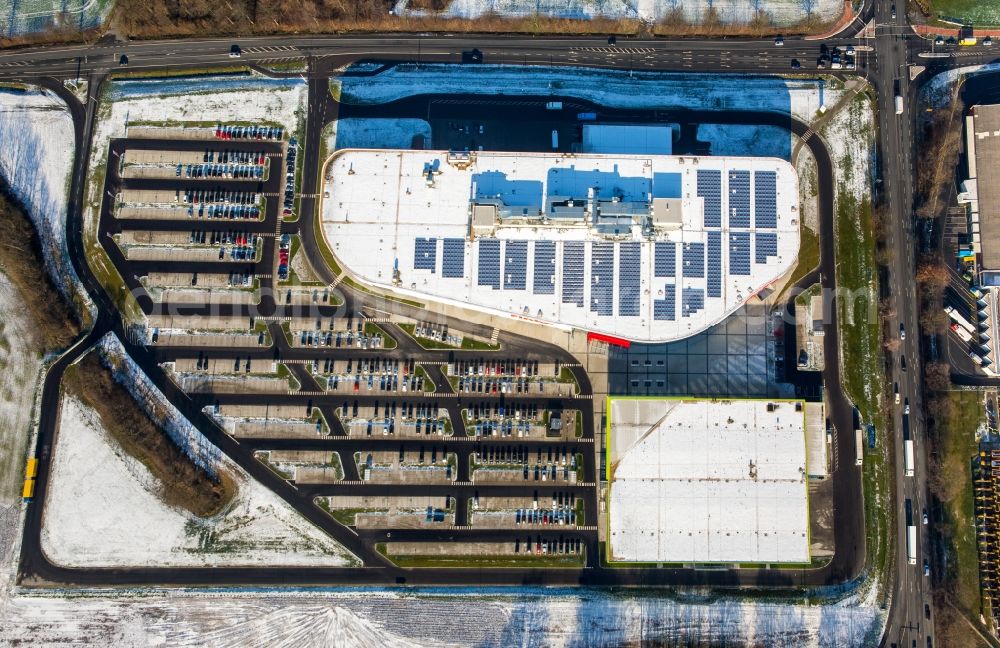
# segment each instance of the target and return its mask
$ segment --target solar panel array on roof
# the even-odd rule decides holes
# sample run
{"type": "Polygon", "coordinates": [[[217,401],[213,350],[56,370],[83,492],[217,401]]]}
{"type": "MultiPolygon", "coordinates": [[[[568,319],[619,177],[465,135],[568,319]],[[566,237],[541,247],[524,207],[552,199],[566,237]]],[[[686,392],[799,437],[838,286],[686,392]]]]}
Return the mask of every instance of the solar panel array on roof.
{"type": "Polygon", "coordinates": [[[777,232],[757,232],[755,235],[755,261],[759,264],[764,264],[768,262],[768,257],[773,257],[777,256],[777,232]]]}
{"type": "Polygon", "coordinates": [[[562,303],[567,304],[574,304],[580,307],[584,307],[584,243],[580,241],[563,242],[562,303]]]}
{"type": "Polygon", "coordinates": [[[445,238],[443,242],[442,276],[446,278],[460,278],[464,277],[465,244],[465,239],[445,238]]]}
{"type": "Polygon", "coordinates": [[[555,241],[536,241],[532,244],[534,249],[533,272],[533,293],[538,294],[554,294],[555,290],[555,241]]]}
{"type": "Polygon", "coordinates": [[[436,263],[437,238],[415,238],[414,265],[414,269],[435,271],[436,263]]]}
{"type": "Polygon", "coordinates": [[[704,212],[704,227],[721,227],[721,170],[698,169],[697,174],[697,195],[703,198],[704,212]]]}
{"type": "Polygon", "coordinates": [[[670,283],[664,286],[664,299],[653,300],[654,320],[661,321],[675,321],[676,291],[676,287],[670,283]]]}
{"type": "Polygon", "coordinates": [[[751,271],[750,240],[750,232],[730,232],[729,251],[729,272],[733,275],[750,275],[751,271]]]}
{"type": "Polygon", "coordinates": [[[682,317],[690,317],[704,308],[704,291],[699,288],[690,288],[686,287],[682,289],[682,317]]]}
{"type": "Polygon", "coordinates": [[[708,297],[721,297],[722,275],[722,256],[721,231],[709,231],[707,234],[707,278],[706,287],[708,297]]]}
{"type": "Polygon", "coordinates": [[[500,263],[500,241],[496,239],[478,239],[478,285],[483,286],[489,286],[496,290],[500,289],[501,278],[500,263]]]}
{"type": "Polygon", "coordinates": [[[750,170],[730,170],[728,174],[729,190],[729,227],[750,227],[751,211],[750,195],[751,183],[750,170]]]}
{"type": "Polygon", "coordinates": [[[638,316],[640,312],[641,285],[641,244],[637,242],[620,242],[619,246],[618,263],[619,268],[618,291],[619,304],[618,309],[618,316],[638,316]]]}
{"type": "Polygon", "coordinates": [[[704,277],[705,247],[702,242],[684,244],[682,255],[683,266],[682,269],[682,276],[687,277],[704,277]]]}
{"type": "Polygon", "coordinates": [[[676,277],[676,244],[671,241],[657,241],[654,245],[654,277],[676,277]]]}
{"type": "Polygon", "coordinates": [[[614,244],[609,242],[593,242],[591,253],[591,292],[590,311],[600,315],[611,316],[613,312],[614,288],[614,244]]]}
{"type": "Polygon", "coordinates": [[[776,183],[777,173],[773,171],[754,171],[755,228],[777,229],[777,208],[776,183]]]}
{"type": "Polygon", "coordinates": [[[527,241],[518,241],[508,240],[505,245],[504,260],[504,290],[526,290],[527,257],[527,241]]]}

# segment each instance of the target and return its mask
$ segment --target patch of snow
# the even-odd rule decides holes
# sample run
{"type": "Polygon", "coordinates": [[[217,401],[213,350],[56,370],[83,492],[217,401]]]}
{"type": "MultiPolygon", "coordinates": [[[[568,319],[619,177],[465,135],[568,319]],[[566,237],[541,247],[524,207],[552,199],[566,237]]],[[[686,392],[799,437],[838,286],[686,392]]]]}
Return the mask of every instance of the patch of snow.
{"type": "MultiPolygon", "coordinates": [[[[173,123],[236,122],[274,123],[283,126],[288,134],[295,134],[306,115],[307,87],[302,78],[274,79],[256,75],[242,76],[194,77],[119,80],[108,82],[95,128],[89,168],[91,173],[107,164],[109,140],[126,136],[128,124],[139,122],[173,123]]],[[[94,229],[103,187],[92,184],[88,190],[89,201],[85,211],[88,227],[94,229]]]]}
{"type": "Polygon", "coordinates": [[[683,108],[693,110],[763,110],[794,115],[807,122],[814,118],[822,103],[833,104],[842,91],[825,87],[823,80],[793,79],[739,75],[703,75],[607,70],[588,68],[548,68],[536,66],[502,65],[461,66],[442,64],[399,64],[375,76],[348,76],[333,80],[341,85],[341,101],[346,103],[379,104],[418,94],[461,92],[494,95],[527,95],[561,97],[575,97],[613,108],[683,108]]]}
{"type": "Polygon", "coordinates": [[[842,186],[860,202],[864,199],[870,198],[875,156],[875,120],[872,102],[863,94],[859,94],[855,99],[841,109],[822,130],[823,136],[831,154],[837,186],[842,186]]]}
{"type": "Polygon", "coordinates": [[[535,646],[584,648],[623,645],[687,645],[772,646],[776,648],[850,648],[869,645],[879,617],[878,610],[855,606],[821,605],[814,606],[717,600],[703,603],[686,603],[644,594],[585,592],[520,588],[498,591],[464,589],[450,590],[389,591],[376,589],[347,589],[317,593],[239,592],[235,590],[159,592],[143,595],[104,592],[102,598],[61,598],[59,594],[15,597],[7,607],[7,623],[0,626],[0,642],[31,641],[33,645],[134,646],[297,647],[349,646],[356,647],[535,646]]]}
{"type": "Polygon", "coordinates": [[[790,161],[792,148],[795,138],[789,130],[776,126],[763,126],[730,124],[706,124],[698,124],[697,140],[710,143],[710,155],[720,156],[774,157],[790,161]]]}
{"type": "Polygon", "coordinates": [[[11,7],[0,10],[0,37],[14,37],[34,33],[38,33],[60,28],[84,30],[96,28],[103,23],[113,5],[109,0],[71,0],[59,2],[52,0],[21,0],[5,5],[11,7]]]}
{"type": "MultiPolygon", "coordinates": [[[[33,404],[41,366],[41,359],[35,350],[38,342],[34,338],[31,319],[26,316],[18,291],[4,274],[0,274],[0,366],[3,370],[0,374],[0,504],[18,504],[20,500],[26,446],[32,422],[33,404]]],[[[0,555],[5,550],[0,543],[0,555]]]]}
{"type": "Polygon", "coordinates": [[[420,16],[432,15],[472,19],[495,15],[514,18],[536,16],[583,20],[603,19],[637,19],[648,22],[657,22],[679,13],[687,23],[699,23],[704,21],[710,8],[721,22],[735,24],[748,23],[763,15],[768,22],[781,26],[797,23],[809,18],[825,21],[834,20],[842,14],[843,3],[838,0],[729,0],[725,3],[714,0],[452,0],[442,12],[409,9],[409,0],[399,0],[393,10],[397,15],[420,16]]]}
{"type": "Polygon", "coordinates": [[[221,461],[222,453],[189,421],[165,397],[125,351],[117,337],[109,333],[103,337],[99,345],[103,362],[112,369],[117,382],[125,388],[153,420],[157,420],[174,443],[195,463],[214,476],[221,461]]]}
{"type": "Polygon", "coordinates": [[[25,207],[40,238],[46,269],[62,296],[78,303],[87,303],[86,293],[70,261],[65,232],[75,139],[72,119],[66,106],[59,97],[47,90],[32,88],[23,93],[0,88],[0,173],[10,186],[13,193],[25,207]]]}
{"type": "Polygon", "coordinates": [[[920,102],[931,108],[941,108],[950,104],[955,83],[963,77],[992,72],[1000,71],[1000,63],[993,63],[968,66],[947,70],[934,76],[921,87],[920,102]]]}
{"type": "Polygon", "coordinates": [[[160,483],[141,462],[123,452],[104,430],[97,413],[68,395],[63,400],[42,530],[42,546],[49,559],[58,564],[75,567],[139,566],[304,565],[343,566],[356,564],[356,558],[300,516],[280,498],[229,461],[226,468],[235,475],[239,490],[235,500],[220,514],[205,520],[163,503],[157,494],[160,483]]]}
{"type": "Polygon", "coordinates": [[[408,149],[413,147],[414,138],[418,136],[423,137],[423,148],[429,148],[431,141],[431,128],[428,122],[421,119],[405,118],[401,119],[383,118],[346,118],[329,125],[326,131],[327,152],[331,152],[337,149],[357,148],[364,149],[408,149]]]}

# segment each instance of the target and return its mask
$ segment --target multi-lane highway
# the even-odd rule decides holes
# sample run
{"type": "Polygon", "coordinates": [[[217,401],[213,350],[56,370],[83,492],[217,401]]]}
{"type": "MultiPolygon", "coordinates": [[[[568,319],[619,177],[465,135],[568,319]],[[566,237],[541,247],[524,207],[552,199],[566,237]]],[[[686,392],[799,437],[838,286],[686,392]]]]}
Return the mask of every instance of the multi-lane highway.
{"type": "MultiPolygon", "coordinates": [[[[919,517],[927,499],[920,386],[921,365],[916,304],[913,293],[914,245],[912,221],[913,129],[917,84],[910,82],[910,65],[927,66],[918,83],[936,71],[996,59],[991,50],[960,51],[946,48],[946,58],[922,58],[931,46],[908,30],[904,13],[891,17],[891,0],[876,0],[863,10],[863,20],[874,19],[874,39],[854,39],[850,29],[827,45],[872,46],[857,57],[858,70],[838,73],[863,75],[875,86],[879,101],[880,198],[889,211],[888,245],[894,252],[884,292],[896,301],[897,321],[890,322],[890,333],[909,332],[898,353],[906,355],[909,371],[902,371],[896,358],[891,378],[911,405],[909,428],[917,446],[915,477],[906,477],[902,470],[902,409],[894,408],[896,465],[894,513],[897,525],[894,587],[885,644],[910,645],[933,637],[933,626],[923,617],[924,604],[930,602],[929,579],[923,576],[923,557],[929,554],[919,517]],[[910,499],[918,527],[918,565],[908,565],[904,530],[906,501],[910,499]],[[892,109],[897,92],[905,101],[901,115],[892,109]]],[[[624,39],[611,46],[604,39],[583,37],[393,36],[288,36],[239,39],[244,63],[305,56],[309,62],[309,110],[302,213],[311,215],[318,176],[319,133],[325,122],[336,118],[337,105],[328,101],[327,80],[334,68],[358,59],[460,63],[464,52],[478,48],[487,63],[600,67],[640,71],[667,71],[788,73],[795,58],[806,73],[816,71],[819,42],[788,38],[782,48],[767,40],[717,40],[624,39]]],[[[93,332],[50,367],[44,388],[39,455],[45,463],[50,454],[60,373],[99,333],[122,328],[109,299],[84,263],[80,231],[83,185],[97,95],[107,73],[123,68],[123,55],[129,70],[157,70],[234,63],[228,52],[233,39],[212,38],[29,48],[0,52],[0,76],[42,83],[61,93],[70,104],[76,129],[77,153],[72,185],[68,234],[76,269],[97,304],[100,316],[93,332]],[[90,99],[81,106],[56,80],[77,77],[90,79],[90,99]]],[[[681,583],[783,585],[821,584],[849,580],[859,574],[864,551],[856,531],[860,511],[836,511],[852,533],[838,539],[833,569],[721,572],[615,570],[611,580],[584,573],[571,576],[572,581],[590,583],[681,583]]],[[[204,582],[207,576],[198,570],[118,570],[87,573],[61,569],[45,562],[37,541],[42,507],[29,508],[21,574],[72,582],[204,582]]],[[[212,582],[331,582],[346,577],[361,582],[388,582],[400,576],[369,550],[363,557],[380,566],[375,573],[368,569],[287,574],[252,569],[212,572],[212,582]]],[[[156,358],[141,347],[129,346],[145,370],[157,376],[156,358]]],[[[310,221],[306,218],[300,231],[306,249],[317,259],[310,221]]],[[[525,582],[566,582],[550,574],[524,573],[525,582]]],[[[469,582],[472,575],[457,571],[429,582],[469,582]]],[[[824,252],[822,279],[833,282],[832,259],[824,252]]],[[[477,570],[474,582],[504,582],[505,575],[487,576],[477,570]]],[[[184,412],[207,426],[194,401],[184,412]]],[[[247,453],[231,447],[223,436],[209,435],[228,452],[247,453]]],[[[853,454],[853,442],[838,439],[842,457],[853,454]]],[[[832,250],[832,225],[824,228],[823,237],[832,250]]],[[[46,486],[44,471],[36,493],[43,500],[46,486]]],[[[274,481],[262,468],[252,474],[263,480],[274,481]]],[[[287,499],[295,496],[278,484],[276,491],[287,499]]],[[[821,146],[814,151],[819,159],[830,160],[821,146]]],[[[860,500],[848,492],[841,505],[852,499],[859,508],[860,500]]],[[[334,279],[326,268],[319,270],[327,282],[334,279]]],[[[832,346],[827,358],[837,357],[834,335],[832,346]]],[[[831,195],[825,216],[832,223],[831,195]]]]}

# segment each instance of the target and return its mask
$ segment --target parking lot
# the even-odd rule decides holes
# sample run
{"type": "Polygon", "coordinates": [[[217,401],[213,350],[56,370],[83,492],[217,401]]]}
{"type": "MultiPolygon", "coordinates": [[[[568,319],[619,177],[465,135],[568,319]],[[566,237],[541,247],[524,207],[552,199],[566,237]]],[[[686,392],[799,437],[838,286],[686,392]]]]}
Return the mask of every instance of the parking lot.
{"type": "MultiPolygon", "coordinates": [[[[486,353],[461,348],[466,337],[486,346],[491,337],[489,328],[428,325],[423,317],[403,316],[398,325],[425,322],[424,336],[450,344],[453,348],[424,347],[389,318],[374,320],[365,293],[292,281],[289,264],[293,254],[303,254],[297,223],[297,144],[284,133],[280,140],[232,135],[222,126],[202,132],[202,139],[113,140],[106,192],[115,198],[102,205],[99,239],[148,320],[146,342],[180,388],[234,437],[312,501],[323,502],[333,520],[365,530],[429,532],[420,543],[439,552],[433,531],[445,525],[460,534],[477,527],[499,535],[498,552],[533,556],[559,550],[559,529],[596,534],[596,467],[592,423],[577,430],[575,413],[592,409],[570,367],[536,352],[530,343],[500,344],[486,353]],[[499,503],[487,511],[475,501],[499,503]]],[[[562,551],[575,550],[564,537],[562,551]]]]}

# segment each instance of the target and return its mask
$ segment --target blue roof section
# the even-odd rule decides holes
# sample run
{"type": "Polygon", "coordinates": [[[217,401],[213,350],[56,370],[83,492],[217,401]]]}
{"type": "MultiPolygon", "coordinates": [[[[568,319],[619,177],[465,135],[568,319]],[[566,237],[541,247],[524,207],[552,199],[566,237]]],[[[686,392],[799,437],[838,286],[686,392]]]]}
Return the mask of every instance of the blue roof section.
{"type": "Polygon", "coordinates": [[[499,198],[508,206],[533,207],[540,209],[543,201],[543,182],[536,180],[510,180],[505,173],[496,171],[486,171],[472,175],[472,182],[475,189],[475,199],[499,198]]]}
{"type": "Polygon", "coordinates": [[[548,170],[546,184],[548,196],[587,197],[589,188],[598,188],[598,197],[602,199],[610,199],[614,196],[621,196],[624,201],[643,201],[648,200],[651,182],[649,178],[631,176],[623,178],[618,171],[606,172],[595,170],[582,170],[571,168],[553,168],[548,170]]]}
{"type": "Polygon", "coordinates": [[[682,198],[682,177],[681,173],[673,172],[659,172],[653,174],[653,185],[652,194],[654,198],[682,198]]]}

